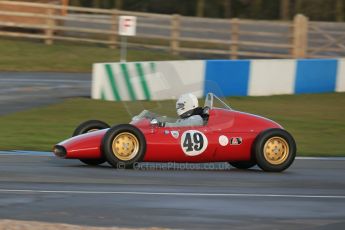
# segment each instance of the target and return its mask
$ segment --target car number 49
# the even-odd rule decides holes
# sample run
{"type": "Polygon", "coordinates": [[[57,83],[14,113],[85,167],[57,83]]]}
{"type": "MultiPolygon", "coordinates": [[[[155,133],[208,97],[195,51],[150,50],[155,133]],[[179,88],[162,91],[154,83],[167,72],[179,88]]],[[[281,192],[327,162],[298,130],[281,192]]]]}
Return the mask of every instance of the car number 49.
{"type": "Polygon", "coordinates": [[[181,137],[181,147],[184,153],[189,156],[195,156],[200,154],[204,152],[207,147],[208,143],[207,137],[201,132],[196,130],[188,130],[183,133],[181,137]]]}

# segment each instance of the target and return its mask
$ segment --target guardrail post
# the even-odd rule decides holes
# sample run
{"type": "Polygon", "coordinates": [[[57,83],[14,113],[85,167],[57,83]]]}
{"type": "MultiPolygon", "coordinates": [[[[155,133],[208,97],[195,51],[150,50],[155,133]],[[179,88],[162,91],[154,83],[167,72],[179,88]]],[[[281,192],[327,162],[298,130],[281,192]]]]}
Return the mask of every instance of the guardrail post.
{"type": "Polygon", "coordinates": [[[335,10],[336,14],[336,21],[340,22],[344,21],[344,2],[341,0],[336,0],[335,10]]]}
{"type": "Polygon", "coordinates": [[[68,8],[69,0],[62,0],[62,5],[61,12],[62,16],[66,16],[68,12],[68,8]]]}
{"type": "Polygon", "coordinates": [[[292,54],[293,58],[303,58],[307,57],[308,37],[308,18],[301,14],[297,14],[294,18],[293,25],[293,45],[292,54]]]}
{"type": "Polygon", "coordinates": [[[53,44],[53,38],[54,32],[53,28],[55,24],[55,22],[53,18],[52,18],[54,14],[54,9],[52,8],[47,8],[46,28],[45,31],[45,43],[46,45],[50,45],[53,44]]]}
{"type": "Polygon", "coordinates": [[[280,0],[280,16],[281,20],[289,20],[290,16],[289,17],[290,13],[290,7],[291,3],[290,0],[280,0]]]}
{"type": "Polygon", "coordinates": [[[199,17],[204,17],[205,1],[206,0],[197,0],[196,9],[196,16],[199,17]]]}
{"type": "Polygon", "coordinates": [[[111,32],[112,32],[109,38],[109,48],[113,49],[117,47],[118,29],[118,17],[119,13],[118,10],[113,10],[111,16],[111,23],[112,21],[111,28],[111,32]]]}
{"type": "Polygon", "coordinates": [[[231,19],[231,33],[230,50],[230,58],[233,59],[237,59],[238,57],[238,49],[239,31],[239,19],[235,18],[233,19],[231,19]]]}
{"type": "Polygon", "coordinates": [[[172,54],[177,55],[179,54],[179,46],[180,28],[180,24],[181,19],[180,15],[176,14],[173,14],[171,20],[171,37],[170,46],[172,54]]]}

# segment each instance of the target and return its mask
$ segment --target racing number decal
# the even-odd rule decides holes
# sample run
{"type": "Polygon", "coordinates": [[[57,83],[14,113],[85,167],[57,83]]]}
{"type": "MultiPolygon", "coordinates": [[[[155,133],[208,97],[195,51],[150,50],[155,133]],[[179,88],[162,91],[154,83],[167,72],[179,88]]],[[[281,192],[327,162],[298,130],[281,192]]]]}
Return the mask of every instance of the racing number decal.
{"type": "Polygon", "coordinates": [[[206,150],[208,143],[207,137],[201,132],[196,130],[188,130],[183,133],[181,137],[181,147],[184,153],[189,156],[195,156],[200,154],[206,150]]]}
{"type": "Polygon", "coordinates": [[[186,151],[189,152],[194,150],[198,151],[202,148],[204,144],[204,140],[203,139],[202,134],[198,133],[194,133],[193,135],[193,139],[191,133],[186,133],[185,139],[183,145],[184,148],[186,148],[186,151]]]}

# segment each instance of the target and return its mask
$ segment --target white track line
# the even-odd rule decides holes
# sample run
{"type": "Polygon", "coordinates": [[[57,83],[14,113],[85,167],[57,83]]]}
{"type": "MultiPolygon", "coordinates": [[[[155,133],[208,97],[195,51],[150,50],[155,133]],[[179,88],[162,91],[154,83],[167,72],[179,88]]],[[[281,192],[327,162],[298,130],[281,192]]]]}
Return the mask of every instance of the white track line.
{"type": "Polygon", "coordinates": [[[345,159],[345,157],[296,157],[296,159],[301,160],[340,160],[344,161],[345,159]]]}
{"type": "Polygon", "coordinates": [[[230,197],[267,197],[288,198],[308,198],[331,199],[345,199],[345,195],[313,195],[291,194],[254,194],[246,193],[242,194],[238,193],[199,193],[177,192],[147,192],[125,191],[89,191],[67,190],[38,190],[16,189],[0,189],[0,193],[32,193],[37,194],[42,193],[42,194],[46,193],[63,194],[71,194],[90,195],[97,194],[120,195],[150,195],[173,196],[198,196],[219,197],[223,196],[230,197]]]}

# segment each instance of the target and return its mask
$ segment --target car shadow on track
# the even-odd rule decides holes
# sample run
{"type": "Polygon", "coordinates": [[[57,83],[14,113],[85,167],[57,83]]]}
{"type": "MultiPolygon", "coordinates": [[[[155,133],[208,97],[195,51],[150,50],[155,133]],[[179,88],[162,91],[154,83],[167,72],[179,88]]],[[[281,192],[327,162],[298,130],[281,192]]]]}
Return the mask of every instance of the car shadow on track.
{"type": "Polygon", "coordinates": [[[99,165],[93,166],[95,165],[85,165],[82,163],[73,162],[73,164],[64,165],[63,167],[95,169],[104,170],[129,171],[147,171],[152,172],[165,171],[184,172],[188,171],[189,172],[221,172],[244,173],[242,172],[251,173],[264,173],[260,168],[256,167],[249,169],[239,169],[232,167],[226,163],[213,163],[195,164],[187,163],[189,164],[181,163],[140,163],[131,169],[119,168],[115,168],[111,166],[106,163],[99,165]]]}

